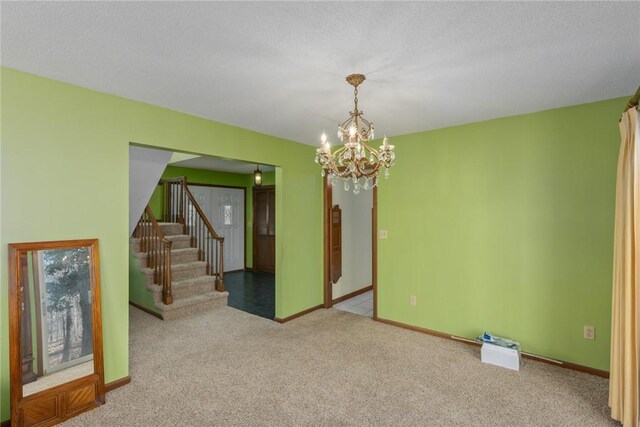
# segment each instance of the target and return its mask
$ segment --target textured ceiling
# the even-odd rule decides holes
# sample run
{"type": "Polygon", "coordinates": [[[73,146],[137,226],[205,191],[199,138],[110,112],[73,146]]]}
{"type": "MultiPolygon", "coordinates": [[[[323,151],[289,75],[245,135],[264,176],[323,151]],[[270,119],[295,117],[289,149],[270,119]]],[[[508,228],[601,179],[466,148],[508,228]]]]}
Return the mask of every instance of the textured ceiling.
{"type": "Polygon", "coordinates": [[[379,134],[396,135],[633,94],[640,80],[640,2],[464,2],[371,2],[338,3],[324,2],[62,2],[1,2],[1,64],[12,68],[313,145],[324,128],[330,135],[352,107],[352,89],[343,78],[354,71],[367,74],[367,80],[359,91],[360,106],[379,134]]]}

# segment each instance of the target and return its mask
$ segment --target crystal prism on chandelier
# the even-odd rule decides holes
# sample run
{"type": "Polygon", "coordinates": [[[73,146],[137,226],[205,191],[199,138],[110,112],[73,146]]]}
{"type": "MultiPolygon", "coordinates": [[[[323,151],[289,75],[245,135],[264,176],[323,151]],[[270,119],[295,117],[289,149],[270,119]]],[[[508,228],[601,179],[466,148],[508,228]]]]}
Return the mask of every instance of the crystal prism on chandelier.
{"type": "Polygon", "coordinates": [[[394,164],[395,159],[394,146],[389,144],[386,135],[383,139],[383,143],[377,151],[367,144],[374,139],[374,125],[363,117],[363,111],[358,110],[358,86],[367,78],[362,74],[352,74],[346,77],[346,81],[354,87],[354,111],[349,112],[349,118],[338,126],[338,138],[344,143],[332,153],[326,134],[323,132],[321,139],[321,147],[317,149],[315,161],[322,166],[322,176],[327,176],[329,181],[334,185],[341,177],[344,181],[344,187],[347,192],[352,185],[354,194],[358,194],[361,187],[365,190],[378,186],[380,170],[384,168],[385,178],[389,176],[390,169],[394,164]]]}

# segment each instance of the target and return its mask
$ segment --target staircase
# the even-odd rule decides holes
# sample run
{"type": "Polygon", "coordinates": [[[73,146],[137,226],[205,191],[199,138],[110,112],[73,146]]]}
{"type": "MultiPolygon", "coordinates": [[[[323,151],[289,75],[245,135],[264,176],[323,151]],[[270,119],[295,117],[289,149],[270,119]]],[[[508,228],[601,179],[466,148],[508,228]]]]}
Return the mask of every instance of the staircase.
{"type": "Polygon", "coordinates": [[[140,238],[131,238],[133,256],[139,260],[141,272],[147,277],[146,286],[147,290],[152,292],[154,301],[159,313],[164,320],[178,318],[217,307],[227,305],[228,292],[220,292],[216,290],[216,277],[206,273],[207,263],[198,260],[199,249],[191,246],[191,236],[183,233],[184,225],[177,223],[167,223],[159,222],[158,224],[164,235],[165,239],[171,242],[171,292],[173,301],[170,305],[163,302],[163,287],[157,284],[156,273],[153,268],[148,268],[149,257],[147,253],[140,251],[140,238]]]}

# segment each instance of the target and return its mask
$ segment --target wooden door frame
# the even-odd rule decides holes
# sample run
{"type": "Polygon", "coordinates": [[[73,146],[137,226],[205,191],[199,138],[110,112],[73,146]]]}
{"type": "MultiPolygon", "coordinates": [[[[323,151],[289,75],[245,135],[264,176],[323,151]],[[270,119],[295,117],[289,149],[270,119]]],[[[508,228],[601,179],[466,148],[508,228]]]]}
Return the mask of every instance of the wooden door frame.
{"type": "MultiPolygon", "coordinates": [[[[251,269],[246,269],[252,271],[259,271],[255,269],[256,252],[256,213],[256,197],[255,195],[256,191],[267,189],[273,189],[275,194],[276,189],[276,185],[263,185],[258,187],[254,186],[252,188],[252,209],[253,213],[252,224],[252,265],[251,269]]],[[[277,239],[277,231],[274,235],[274,239],[277,239]]],[[[274,211],[277,218],[276,207],[274,207],[274,211]]],[[[274,275],[275,273],[275,259],[274,261],[274,275]]]]}
{"type": "MultiPolygon", "coordinates": [[[[323,239],[324,266],[323,271],[324,308],[331,308],[333,305],[330,255],[331,257],[331,243],[330,239],[331,233],[331,220],[332,198],[333,191],[332,186],[325,175],[323,179],[323,226],[324,230],[323,239]]],[[[373,319],[377,321],[377,220],[377,186],[372,189],[372,236],[372,277],[373,299],[373,319]]]]}
{"type": "Polygon", "coordinates": [[[332,307],[332,292],[331,269],[331,264],[330,260],[331,254],[331,220],[332,198],[332,186],[329,182],[326,176],[323,179],[323,249],[324,261],[323,272],[324,308],[328,308],[332,307]]]}
{"type": "MultiPolygon", "coordinates": [[[[43,340],[39,337],[43,337],[42,328],[41,293],[40,274],[34,275],[33,278],[34,285],[35,309],[36,329],[36,333],[39,338],[37,340],[37,352],[38,356],[37,361],[37,366],[38,376],[43,376],[43,340]]],[[[37,253],[33,252],[31,253],[32,260],[32,264],[35,271],[40,271],[40,267],[37,253]]]]}

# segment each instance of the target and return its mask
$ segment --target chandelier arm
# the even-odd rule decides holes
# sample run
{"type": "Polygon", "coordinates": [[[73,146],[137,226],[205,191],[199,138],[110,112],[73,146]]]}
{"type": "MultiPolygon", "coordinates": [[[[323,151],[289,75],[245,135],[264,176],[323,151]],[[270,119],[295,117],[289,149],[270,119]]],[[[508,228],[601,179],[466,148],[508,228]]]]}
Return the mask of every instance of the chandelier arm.
{"type": "Polygon", "coordinates": [[[337,151],[332,157],[331,155],[330,164],[330,169],[332,174],[342,177],[345,174],[339,170],[341,167],[337,164],[337,162],[340,158],[342,154],[345,150],[340,149],[342,150],[337,151]]]}
{"type": "Polygon", "coordinates": [[[372,154],[377,158],[379,158],[379,152],[375,149],[366,143],[363,142],[362,145],[363,143],[364,148],[372,154]]]}
{"type": "Polygon", "coordinates": [[[352,122],[355,116],[351,113],[350,114],[349,118],[346,119],[340,126],[344,128],[348,123],[352,122]]]}
{"type": "Polygon", "coordinates": [[[371,125],[371,123],[362,115],[359,116],[360,120],[362,120],[369,128],[371,125]]]}
{"type": "Polygon", "coordinates": [[[341,167],[336,164],[336,160],[340,158],[346,150],[346,147],[341,147],[334,153],[330,157],[329,167],[330,173],[339,177],[343,178],[349,175],[350,172],[348,172],[346,166],[342,172],[341,167]]]}
{"type": "Polygon", "coordinates": [[[344,146],[340,146],[332,155],[332,157],[337,158],[345,152],[347,148],[344,146]]]}
{"type": "Polygon", "coordinates": [[[372,169],[367,172],[367,168],[363,168],[359,165],[355,166],[358,172],[359,177],[371,178],[372,177],[376,175],[380,168],[381,164],[379,162],[375,164],[374,165],[373,169],[372,169]]]}

